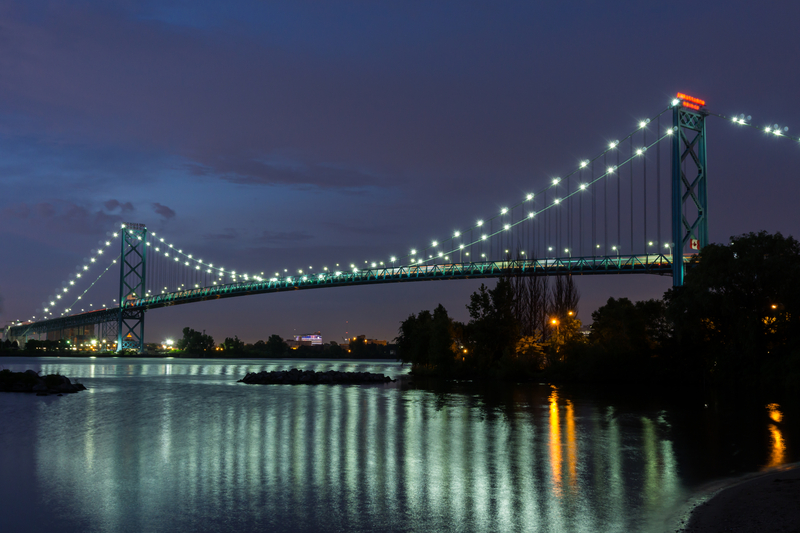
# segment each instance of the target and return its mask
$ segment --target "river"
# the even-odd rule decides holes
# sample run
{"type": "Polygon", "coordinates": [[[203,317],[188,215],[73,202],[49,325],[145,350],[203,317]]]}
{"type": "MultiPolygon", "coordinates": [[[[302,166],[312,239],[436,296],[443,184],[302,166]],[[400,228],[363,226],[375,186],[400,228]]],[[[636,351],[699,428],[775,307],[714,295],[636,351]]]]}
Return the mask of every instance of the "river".
{"type": "Polygon", "coordinates": [[[39,397],[31,394],[0,394],[0,520],[3,531],[118,532],[233,531],[350,531],[479,532],[490,531],[585,532],[674,531],[675,521],[690,499],[712,482],[797,461],[798,424],[791,410],[775,403],[744,410],[723,410],[705,403],[701,394],[631,392],[615,386],[593,388],[539,384],[424,383],[406,376],[408,369],[396,363],[353,361],[82,358],[1,358],[1,368],[64,374],[84,384],[89,390],[72,395],[39,397]],[[394,383],[374,385],[247,385],[237,382],[246,372],[292,368],[381,372],[399,379],[394,383]]]}

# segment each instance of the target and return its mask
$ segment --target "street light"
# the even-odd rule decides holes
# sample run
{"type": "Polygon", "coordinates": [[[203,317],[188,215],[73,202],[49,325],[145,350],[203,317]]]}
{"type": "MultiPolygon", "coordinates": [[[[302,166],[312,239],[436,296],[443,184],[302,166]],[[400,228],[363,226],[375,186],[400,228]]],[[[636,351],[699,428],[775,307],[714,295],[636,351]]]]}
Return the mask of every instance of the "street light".
{"type": "Polygon", "coordinates": [[[668,248],[670,257],[672,254],[671,245],[669,243],[665,243],[664,246],[666,248],[668,248]]]}

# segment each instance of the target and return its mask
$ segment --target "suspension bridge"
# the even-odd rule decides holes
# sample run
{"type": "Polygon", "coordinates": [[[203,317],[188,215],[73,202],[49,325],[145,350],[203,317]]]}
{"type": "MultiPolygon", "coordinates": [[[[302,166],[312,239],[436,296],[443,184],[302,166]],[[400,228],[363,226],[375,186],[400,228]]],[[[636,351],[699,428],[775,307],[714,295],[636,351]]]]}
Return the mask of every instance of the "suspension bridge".
{"type": "Polygon", "coordinates": [[[550,178],[538,191],[529,193],[504,208],[453,233],[383,260],[340,264],[314,271],[242,273],[202,260],[137,222],[122,225],[64,285],[44,302],[38,317],[8,326],[4,337],[24,343],[28,338],[82,328],[98,328],[96,336],[116,343],[116,350],[144,350],[145,311],[158,308],[217,299],[276,292],[331,287],[421,281],[487,278],[515,275],[548,276],[552,275],[655,274],[672,276],[674,286],[680,286],[693,255],[708,243],[706,123],[711,116],[798,141],[778,126],[756,127],[747,116],[727,117],[709,112],[704,101],[679,92],[666,108],[650,118],[641,120],[628,135],[609,143],[593,157],[582,160],[564,177],[550,178]],[[112,305],[88,310],[79,308],[86,293],[118,263],[119,267],[119,292],[112,305]],[[91,269],[118,246],[120,252],[92,282],[91,269]]]}

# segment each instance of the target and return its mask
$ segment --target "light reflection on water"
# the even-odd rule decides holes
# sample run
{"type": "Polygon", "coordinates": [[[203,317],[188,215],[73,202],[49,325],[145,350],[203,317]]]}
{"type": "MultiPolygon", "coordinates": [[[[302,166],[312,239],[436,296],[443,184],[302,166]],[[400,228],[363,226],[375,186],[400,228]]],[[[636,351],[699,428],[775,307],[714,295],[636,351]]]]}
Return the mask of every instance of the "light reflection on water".
{"type": "MultiPolygon", "coordinates": [[[[472,390],[442,392],[399,383],[363,386],[255,386],[236,383],[247,371],[298,368],[373,371],[398,376],[406,371],[395,364],[286,361],[270,363],[239,361],[117,360],[85,363],[44,358],[42,373],[60,372],[78,378],[91,390],[67,397],[6,396],[2,414],[12,431],[0,437],[1,449],[19,453],[20,462],[0,461],[2,479],[27,479],[28,497],[3,494],[0,511],[14,510],[22,517],[46,508],[35,520],[17,524],[32,530],[57,526],[59,531],[242,531],[267,529],[281,531],[664,531],[665,517],[684,501],[690,489],[680,476],[673,431],[663,410],[633,411],[585,399],[546,385],[511,385],[504,406],[472,390]]],[[[777,425],[783,415],[774,404],[771,427],[773,445],[768,463],[774,466],[787,460],[785,439],[777,425]]]]}

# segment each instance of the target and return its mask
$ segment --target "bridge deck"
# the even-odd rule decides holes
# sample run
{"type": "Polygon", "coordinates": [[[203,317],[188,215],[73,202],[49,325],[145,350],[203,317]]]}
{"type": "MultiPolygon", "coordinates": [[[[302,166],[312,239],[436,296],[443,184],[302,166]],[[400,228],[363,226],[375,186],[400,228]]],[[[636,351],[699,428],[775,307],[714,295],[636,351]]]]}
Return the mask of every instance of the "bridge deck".
{"type": "MultiPolygon", "coordinates": [[[[672,275],[672,256],[660,254],[643,255],[574,257],[535,260],[492,261],[430,265],[371,268],[352,271],[329,272],[297,277],[292,276],[259,281],[253,280],[167,293],[126,301],[122,307],[126,310],[146,310],[208,300],[294,290],[389,283],[443,280],[489,278],[513,275],[547,276],[563,274],[586,275],[643,273],[672,275]]],[[[11,327],[8,332],[10,336],[19,336],[117,320],[120,308],[110,308],[92,312],[79,314],[11,327]]],[[[683,259],[687,263],[691,260],[690,256],[683,259]]]]}

